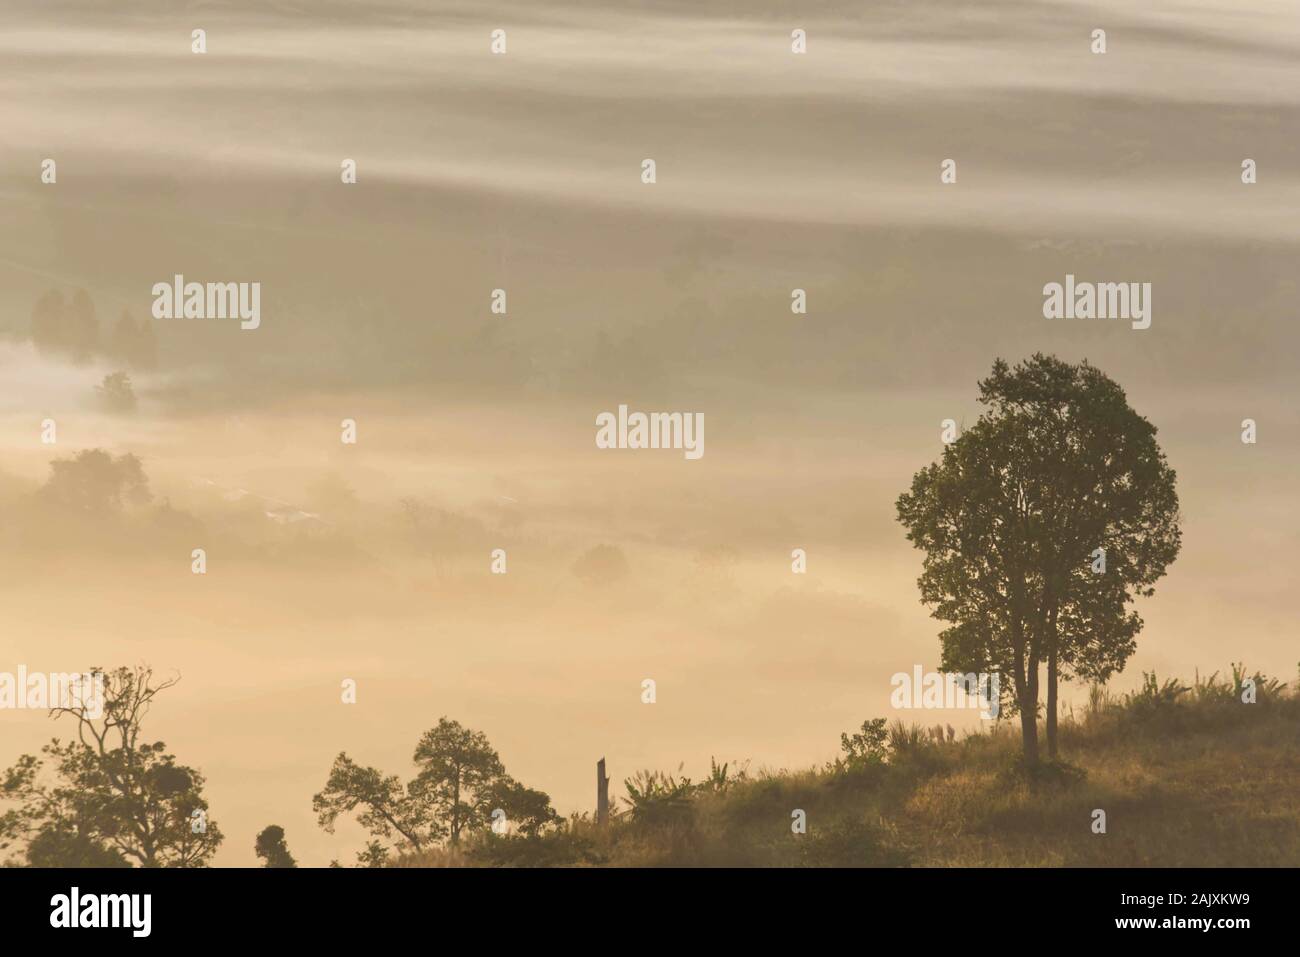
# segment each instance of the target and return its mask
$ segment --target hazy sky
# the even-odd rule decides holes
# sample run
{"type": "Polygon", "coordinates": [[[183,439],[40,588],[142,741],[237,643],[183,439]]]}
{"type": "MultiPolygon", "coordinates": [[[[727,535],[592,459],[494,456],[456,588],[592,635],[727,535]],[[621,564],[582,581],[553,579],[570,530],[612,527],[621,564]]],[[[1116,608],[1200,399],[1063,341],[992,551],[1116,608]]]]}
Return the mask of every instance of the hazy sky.
{"type": "MultiPolygon", "coordinates": [[[[550,793],[561,811],[590,810],[594,761],[606,756],[615,784],[645,766],[706,774],[710,757],[797,768],[834,757],[840,733],[889,710],[890,675],[938,664],[937,625],[916,599],[920,562],[894,518],[894,499],[940,451],[940,421],[975,419],[975,384],[999,355],[1015,361],[1039,350],[1093,362],[1124,386],[1179,472],[1184,551],[1141,612],[1148,623],[1119,689],[1148,669],[1188,677],[1239,661],[1289,679],[1296,673],[1297,249],[1300,231],[1300,12],[1295,3],[827,2],[809,18],[780,3],[342,3],[48,4],[7,0],[0,66],[0,670],[70,670],[144,661],[183,680],[159,700],[145,729],[207,775],[212,814],[228,836],[217,863],[251,865],[254,834],[278,822],[301,863],[351,862],[361,831],[320,832],[309,808],[337,751],[407,777],[416,739],[443,714],[487,733],[514,777],[550,793]],[[101,356],[83,365],[36,351],[29,340],[33,305],[46,290],[88,290],[101,325],[150,317],[152,285],[180,273],[192,281],[260,282],[263,320],[254,332],[229,321],[154,320],[160,367],[133,374],[139,410],[112,416],[96,406],[93,385],[120,365],[101,356]],[[44,528],[29,499],[55,459],[94,446],[141,456],[154,493],[199,524],[164,528],[144,509],[104,526],[44,528]],[[706,454],[597,450],[594,417],[618,407],[705,414],[706,454]],[[1152,323],[1044,320],[1042,287],[1071,273],[1083,281],[1152,283],[1152,323]],[[600,543],[623,550],[630,576],[602,587],[577,578],[572,562],[600,543]],[[399,503],[405,497],[444,517],[435,532],[411,529],[399,503]],[[320,522],[278,524],[283,507],[319,514],[320,522]],[[490,549],[508,550],[508,575],[489,575],[490,549]],[[191,548],[208,549],[209,574],[190,574],[191,548]],[[790,574],[790,549],[808,550],[808,575],[790,574]],[[808,315],[791,315],[791,289],[807,289],[808,315]],[[344,677],[359,681],[357,705],[339,702],[344,677]],[[339,442],[341,419],[358,421],[357,445],[339,442]],[[507,315],[489,312],[492,289],[508,290],[507,315]],[[642,679],[658,681],[658,703],[640,704],[642,679]],[[792,29],[808,31],[807,55],[790,53],[792,29]],[[1239,441],[1245,417],[1258,420],[1258,444],[1239,441]],[[58,444],[40,443],[42,419],[58,422],[58,444]],[[488,52],[495,28],[507,30],[507,55],[488,52]],[[1089,52],[1092,29],[1106,29],[1108,53],[1089,52]],[[207,54],[190,53],[192,29],[207,30],[207,54]],[[943,159],[957,160],[957,183],[939,183],[943,159]],[[57,160],[57,184],[40,183],[44,158],[57,160]],[[358,183],[339,181],[344,158],[357,161],[358,183]],[[1258,163],[1258,183],[1240,182],[1244,158],[1258,163]],[[657,183],[641,183],[643,159],[656,160],[657,183]]],[[[0,762],[6,765],[59,729],[40,714],[0,711],[0,762]]],[[[966,715],[903,714],[972,726],[966,715]]]]}

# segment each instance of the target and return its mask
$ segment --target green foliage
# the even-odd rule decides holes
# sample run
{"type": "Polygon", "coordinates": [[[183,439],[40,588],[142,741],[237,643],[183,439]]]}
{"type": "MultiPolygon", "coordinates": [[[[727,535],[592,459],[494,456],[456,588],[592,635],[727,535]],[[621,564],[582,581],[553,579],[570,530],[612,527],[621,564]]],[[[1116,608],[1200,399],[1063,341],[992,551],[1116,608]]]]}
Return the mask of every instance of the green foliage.
{"type": "Polygon", "coordinates": [[[638,772],[624,781],[628,796],[626,800],[633,819],[637,823],[655,827],[678,824],[689,821],[691,812],[690,796],[692,791],[692,785],[689,778],[678,779],[663,772],[646,770],[638,772]]]}
{"type": "MultiPolygon", "coordinates": [[[[1037,713],[1037,685],[1027,679],[1043,662],[1055,662],[1061,675],[1101,681],[1125,667],[1143,620],[1127,607],[1139,596],[1148,596],[1180,549],[1177,479],[1155,440],[1156,428],[1130,408],[1122,388],[1086,362],[1075,365],[1039,354],[1013,368],[1000,358],[980,387],[980,400],[988,407],[976,423],[944,448],[941,460],[919,471],[897,502],[898,517],[914,546],[926,553],[918,584],[922,600],[947,627],[940,634],[945,671],[1004,674],[1012,684],[1011,712],[1037,713]],[[1105,573],[1093,573],[1089,557],[1099,547],[1105,553],[1105,573]]],[[[1037,760],[1035,724],[1023,725],[1026,757],[1037,760]]]]}
{"type": "Polygon", "coordinates": [[[715,758],[710,756],[710,775],[708,779],[699,783],[695,787],[699,792],[720,794],[726,792],[737,784],[747,779],[746,769],[742,767],[735,775],[728,777],[729,763],[718,765],[715,758]]]}
{"type": "MultiPolygon", "coordinates": [[[[323,830],[333,833],[336,820],[341,815],[355,812],[357,820],[375,839],[395,840],[398,851],[418,851],[436,839],[428,830],[431,811],[427,801],[403,784],[396,775],[386,776],[373,767],[359,766],[343,752],[336,757],[323,790],[312,797],[312,807],[323,830]]],[[[373,849],[377,842],[373,842],[358,858],[363,864],[375,861],[377,852],[373,849]]]]}
{"type": "MultiPolygon", "coordinates": [[[[1246,670],[1237,665],[1238,679],[1208,681],[1225,690],[1197,697],[1180,684],[1147,676],[1135,694],[1113,699],[1097,684],[1087,713],[1062,720],[1062,739],[1072,761],[1026,762],[1007,727],[932,746],[920,727],[869,720],[860,734],[841,736],[842,758],[822,771],[737,773],[711,759],[709,779],[698,784],[679,774],[643,771],[628,780],[628,812],[601,826],[580,815],[531,837],[499,837],[483,829],[464,841],[462,857],[427,852],[394,862],[408,866],[836,866],[935,866],[1186,865],[1293,865],[1300,860],[1300,766],[1288,751],[1300,727],[1300,695],[1279,686],[1268,707],[1244,705],[1231,692],[1244,686],[1246,670]],[[1123,826],[1123,840],[1103,845],[1087,826],[1092,808],[1103,807],[1123,826]],[[791,810],[806,812],[807,834],[791,833],[791,810]],[[1224,819],[1223,798],[1239,802],[1240,812],[1224,819]],[[1265,780],[1249,772],[1260,765],[1271,769],[1265,780]],[[857,760],[885,752],[889,760],[857,760]]],[[[1276,682],[1256,681],[1267,695],[1276,682]]]]}
{"type": "Polygon", "coordinates": [[[548,867],[573,865],[596,866],[608,863],[608,856],[594,833],[594,824],[570,822],[551,831],[519,837],[503,837],[487,832],[468,847],[468,855],[472,862],[485,866],[530,867],[548,867]]]}
{"type": "Polygon", "coordinates": [[[505,771],[497,754],[483,733],[464,728],[459,723],[442,717],[436,727],[426,732],[416,747],[414,760],[422,769],[412,784],[412,791],[428,803],[432,812],[441,821],[452,846],[458,844],[463,830],[484,824],[491,810],[489,805],[492,792],[505,776],[505,771]]]}
{"type": "Polygon", "coordinates": [[[1112,704],[1111,698],[1104,684],[1100,682],[1093,682],[1089,685],[1087,714],[1091,718],[1096,718],[1103,714],[1112,704]]]}
{"type": "Polygon", "coordinates": [[[384,844],[377,840],[369,840],[362,851],[358,852],[357,857],[358,866],[364,868],[379,868],[387,866],[391,860],[390,851],[384,844]]]}
{"type": "Polygon", "coordinates": [[[906,863],[906,856],[900,849],[887,847],[887,839],[881,828],[871,825],[860,817],[834,818],[827,826],[813,829],[799,844],[800,863],[806,866],[821,867],[879,867],[900,866],[906,863]]]}
{"type": "Polygon", "coordinates": [[[1127,694],[1123,699],[1125,708],[1132,714],[1139,716],[1170,709],[1177,704],[1180,697],[1188,693],[1190,689],[1177,679],[1167,679],[1163,684],[1159,682],[1155,672],[1144,672],[1142,684],[1138,691],[1127,694]]]}
{"type": "Polygon", "coordinates": [[[872,763],[881,763],[887,758],[889,734],[886,728],[887,722],[883,717],[864,721],[860,731],[850,736],[846,733],[841,733],[841,749],[844,753],[843,760],[846,766],[853,768],[872,763]]]}
{"type": "MultiPolygon", "coordinates": [[[[1249,677],[1253,684],[1257,702],[1262,702],[1276,699],[1282,695],[1286,687],[1285,683],[1267,676],[1257,670],[1249,677]]],[[[1244,663],[1233,663],[1231,667],[1233,676],[1232,697],[1238,701],[1242,700],[1245,688],[1246,676],[1244,663]]]]}
{"type": "Polygon", "coordinates": [[[1161,684],[1153,673],[1143,672],[1143,685],[1138,691],[1125,696],[1124,703],[1131,714],[1166,713],[1171,711],[1188,696],[1196,702],[1233,706],[1243,704],[1248,682],[1252,686],[1256,704],[1263,704],[1280,699],[1285,695],[1287,685],[1256,670],[1253,674],[1248,674],[1243,663],[1230,663],[1231,679],[1222,678],[1217,671],[1204,678],[1197,672],[1191,687],[1175,679],[1168,679],[1161,684]]]}
{"type": "Polygon", "coordinates": [[[1080,784],[1086,779],[1087,773],[1084,769],[1061,761],[1046,761],[1031,763],[1025,761],[1022,753],[1011,757],[999,770],[997,780],[1005,787],[1012,788],[1022,784],[1028,786],[1031,791],[1040,791],[1056,789],[1068,789],[1080,784]]]}
{"type": "Polygon", "coordinates": [[[516,833],[532,838],[556,826],[558,819],[547,794],[524,786],[510,777],[485,736],[444,717],[418,741],[413,758],[420,771],[405,786],[397,775],[383,775],[378,769],[358,765],[344,753],[337,755],[324,789],[312,798],[321,828],[332,834],[338,816],[352,813],[373,838],[357,857],[361,866],[384,866],[394,851],[401,856],[428,852],[445,840],[454,849],[467,833],[487,830],[493,810],[502,809],[516,833]]]}
{"type": "Polygon", "coordinates": [[[66,828],[42,829],[34,835],[25,852],[28,866],[39,868],[73,867],[78,868],[128,868],[132,865],[116,849],[104,845],[88,834],[75,832],[66,828]]]}
{"type": "Polygon", "coordinates": [[[512,832],[528,837],[535,837],[549,828],[557,826],[560,820],[550,801],[549,795],[542,791],[526,787],[508,776],[504,776],[492,783],[485,792],[483,805],[491,816],[498,808],[504,812],[512,832]]]}
{"type": "Polygon", "coordinates": [[[915,753],[927,747],[926,733],[924,728],[917,724],[906,724],[900,719],[895,719],[890,725],[888,731],[889,750],[898,759],[915,753]]]}

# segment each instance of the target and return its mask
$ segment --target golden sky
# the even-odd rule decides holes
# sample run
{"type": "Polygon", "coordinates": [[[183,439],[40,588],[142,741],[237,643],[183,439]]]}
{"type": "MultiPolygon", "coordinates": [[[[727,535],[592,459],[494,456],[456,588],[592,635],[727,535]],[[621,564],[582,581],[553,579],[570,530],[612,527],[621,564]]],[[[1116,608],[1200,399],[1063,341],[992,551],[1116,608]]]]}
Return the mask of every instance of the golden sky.
{"type": "MultiPolygon", "coordinates": [[[[778,3],[417,3],[144,4],[122,11],[16,0],[0,41],[0,669],[67,671],[143,661],[183,680],[159,700],[145,729],[207,775],[211,815],[228,835],[216,863],[250,866],[254,834],[277,822],[301,864],[350,863],[361,831],[322,834],[309,809],[337,751],[406,777],[417,737],[445,714],[486,733],[514,777],[550,793],[560,811],[591,810],[593,763],[604,755],[615,783],[646,766],[705,775],[710,758],[794,769],[834,757],[840,733],[889,710],[890,675],[938,664],[937,626],[916,599],[920,562],[894,518],[894,499],[940,450],[940,421],[975,419],[975,384],[999,355],[1013,361],[1039,350],[1093,362],[1123,385],[1178,471],[1184,550],[1141,612],[1148,624],[1117,688],[1132,687],[1143,669],[1189,677],[1239,662],[1290,679],[1296,672],[1297,242],[1300,237],[1300,13],[1293,2],[918,2],[821,4],[810,19],[778,3]],[[261,328],[220,321],[151,320],[161,348],[158,370],[132,374],[140,407],[129,416],[98,409],[92,387],[117,365],[42,354],[28,341],[33,305],[46,290],[88,290],[101,325],[150,317],[152,285],[180,273],[193,280],[261,283],[261,328]],[[28,503],[53,459],[94,447],[141,456],[154,494],[199,522],[192,531],[160,527],[145,509],[87,527],[48,527],[28,503]],[[619,408],[704,413],[706,454],[596,449],[595,415],[619,408]],[[1153,284],[1153,323],[1044,320],[1042,286],[1065,278],[1153,284]],[[602,543],[626,554],[629,576],[601,585],[574,575],[574,560],[602,543]],[[419,501],[438,527],[412,528],[401,500],[419,501]],[[191,548],[207,548],[209,574],[190,574],[191,548]],[[508,574],[489,574],[491,549],[507,549],[508,574]],[[340,680],[358,680],[358,704],[340,703],[340,680]],[[808,551],[808,574],[790,574],[791,549],[808,551]],[[793,288],[807,290],[808,315],[790,314],[793,288]],[[1107,30],[1107,54],[1089,52],[1092,29],[1107,30]],[[508,53],[491,55],[489,34],[506,29],[508,53]],[[789,52],[794,28],[807,30],[808,54],[789,52]],[[494,288],[508,291],[506,316],[488,309],[494,288]],[[39,441],[44,418],[59,423],[56,446],[39,441]],[[1258,444],[1239,441],[1245,417],[1258,421],[1258,444]],[[207,54],[190,53],[192,29],[207,30],[207,54]],[[658,702],[640,703],[642,679],[657,680],[658,702]],[[957,160],[957,183],[939,183],[943,159],[957,160]],[[344,418],[357,421],[357,444],[339,442],[344,418]],[[342,160],[357,161],[357,184],[340,182],[342,160]],[[1258,183],[1240,182],[1244,158],[1258,163],[1258,183]],[[57,160],[57,183],[40,182],[44,158],[57,160]],[[643,159],[656,160],[657,183],[641,182],[643,159]],[[283,525],[284,508],[320,517],[283,525]]],[[[58,728],[39,713],[0,712],[0,763],[35,749],[58,728]]],[[[967,715],[903,716],[975,725],[967,715]]]]}

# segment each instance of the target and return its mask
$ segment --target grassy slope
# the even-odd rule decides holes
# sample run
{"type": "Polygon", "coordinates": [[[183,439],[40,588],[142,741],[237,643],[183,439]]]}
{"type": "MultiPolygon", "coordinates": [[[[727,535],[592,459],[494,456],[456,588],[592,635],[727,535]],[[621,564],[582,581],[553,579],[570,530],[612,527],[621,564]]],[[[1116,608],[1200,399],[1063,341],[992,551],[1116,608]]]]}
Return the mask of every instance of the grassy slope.
{"type": "Polygon", "coordinates": [[[1300,696],[1272,694],[1251,705],[1242,704],[1229,687],[1209,685],[1166,700],[1157,695],[1106,704],[1061,725],[1061,758],[1079,772],[1050,770],[1034,784],[1017,767],[1018,735],[1010,728],[949,743],[896,745],[886,762],[845,769],[757,775],[712,792],[698,791],[667,823],[653,824],[626,814],[605,830],[580,820],[541,840],[489,839],[463,854],[439,852],[400,862],[408,866],[472,864],[671,866],[1300,866],[1300,696]],[[792,835],[790,824],[793,809],[807,812],[807,834],[792,835]],[[1092,834],[1092,811],[1098,807],[1107,813],[1107,834],[1092,834]]]}

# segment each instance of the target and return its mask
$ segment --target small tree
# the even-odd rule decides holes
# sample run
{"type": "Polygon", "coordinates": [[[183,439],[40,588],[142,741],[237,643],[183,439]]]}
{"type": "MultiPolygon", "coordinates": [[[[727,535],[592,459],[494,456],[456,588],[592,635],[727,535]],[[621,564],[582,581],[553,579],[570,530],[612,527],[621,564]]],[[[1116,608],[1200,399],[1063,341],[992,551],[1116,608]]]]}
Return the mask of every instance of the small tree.
{"type": "Polygon", "coordinates": [[[131,385],[131,377],[124,372],[110,372],[99,385],[95,387],[95,394],[99,396],[99,403],[110,412],[135,412],[135,391],[131,385]]]}
{"type": "Polygon", "coordinates": [[[264,860],[266,868],[296,868],[297,864],[288,849],[283,828],[277,825],[270,825],[257,835],[255,842],[255,852],[258,857],[264,860]]]}
{"type": "Polygon", "coordinates": [[[100,385],[95,387],[100,401],[106,410],[116,413],[124,413],[133,411],[136,407],[137,401],[129,375],[121,370],[105,376],[100,385]]]}
{"type": "Polygon", "coordinates": [[[60,508],[91,515],[102,515],[118,510],[124,503],[143,504],[152,498],[140,459],[129,453],[115,457],[101,449],[82,450],[74,458],[53,460],[50,464],[52,474],[38,492],[43,500],[60,508]]]}
{"type": "Polygon", "coordinates": [[[397,776],[386,776],[374,768],[358,766],[343,752],[336,759],[325,788],[312,799],[321,826],[331,834],[340,814],[357,812],[357,820],[373,837],[357,858],[363,866],[383,866],[393,849],[401,853],[418,852],[444,841],[457,846],[468,829],[490,825],[492,812],[500,807],[519,833],[534,835],[558,820],[547,794],[526,787],[509,777],[485,736],[444,717],[421,737],[413,756],[420,773],[405,786],[397,776]]]}
{"type": "Polygon", "coordinates": [[[845,755],[844,762],[850,767],[860,767],[867,764],[878,764],[883,762],[887,756],[889,735],[886,718],[864,720],[860,731],[851,736],[846,733],[841,733],[841,748],[845,755]]]}
{"type": "Polygon", "coordinates": [[[0,818],[0,848],[21,845],[31,866],[97,866],[206,867],[223,838],[215,822],[207,818],[208,805],[203,795],[204,778],[197,770],[178,764],[162,742],[142,741],[142,722],[157,694],[175,685],[176,679],[156,683],[149,667],[133,668],[122,667],[103,675],[103,693],[99,701],[79,700],[51,708],[53,718],[68,716],[75,721],[76,741],[53,740],[42,749],[45,759],[25,754],[5,772],[0,787],[0,797],[19,804],[0,818]],[[53,765],[54,781],[48,782],[42,772],[47,761],[53,765]]]}

